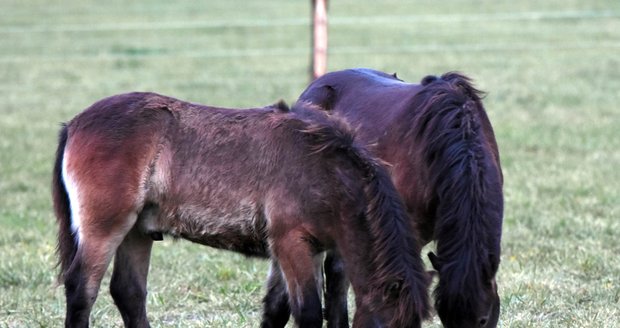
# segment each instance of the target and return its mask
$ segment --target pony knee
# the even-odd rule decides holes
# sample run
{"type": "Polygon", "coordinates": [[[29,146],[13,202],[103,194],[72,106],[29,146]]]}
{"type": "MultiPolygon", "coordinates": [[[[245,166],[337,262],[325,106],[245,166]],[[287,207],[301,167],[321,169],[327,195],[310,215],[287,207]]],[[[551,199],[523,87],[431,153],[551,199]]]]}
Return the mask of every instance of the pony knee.
{"type": "Polygon", "coordinates": [[[288,291],[288,298],[290,310],[298,327],[322,327],[323,317],[322,305],[318,290],[316,288],[315,281],[309,281],[304,284],[289,284],[288,291]]]}
{"type": "Polygon", "coordinates": [[[297,309],[300,311],[294,311],[294,316],[299,327],[314,327],[321,328],[323,323],[323,318],[321,306],[320,302],[317,297],[317,302],[311,302],[314,304],[310,304],[304,303],[303,308],[297,309]]]}
{"type": "Polygon", "coordinates": [[[262,322],[261,323],[261,328],[284,328],[289,320],[290,314],[290,309],[286,295],[274,295],[268,293],[263,300],[264,305],[262,322]]]}
{"type": "Polygon", "coordinates": [[[272,260],[267,285],[266,284],[267,290],[263,300],[263,316],[261,324],[261,328],[284,328],[290,317],[290,309],[288,295],[286,289],[285,282],[283,278],[281,270],[277,262],[272,260]]]}
{"type": "Polygon", "coordinates": [[[305,288],[300,286],[298,288],[297,293],[290,294],[290,286],[289,289],[289,295],[288,295],[291,311],[296,322],[299,327],[322,327],[323,315],[322,307],[320,297],[318,292],[313,284],[308,284],[305,288]]]}

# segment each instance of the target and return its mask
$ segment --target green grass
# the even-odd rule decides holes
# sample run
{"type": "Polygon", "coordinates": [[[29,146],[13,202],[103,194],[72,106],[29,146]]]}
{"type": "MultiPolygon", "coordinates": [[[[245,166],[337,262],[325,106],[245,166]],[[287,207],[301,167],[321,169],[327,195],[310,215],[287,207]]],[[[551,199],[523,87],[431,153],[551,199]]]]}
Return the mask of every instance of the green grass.
{"type": "MultiPolygon", "coordinates": [[[[499,141],[505,178],[506,203],[502,261],[498,278],[502,302],[501,327],[619,327],[620,310],[620,191],[620,2],[612,0],[492,1],[381,1],[333,0],[330,6],[330,70],[360,66],[398,72],[400,77],[413,82],[429,75],[457,69],[473,77],[488,94],[485,102],[499,141]]],[[[308,82],[309,1],[133,1],[83,1],[1,0],[0,34],[0,327],[61,327],[64,314],[63,288],[55,286],[55,220],[51,211],[50,174],[59,124],[104,96],[134,90],[150,90],[201,103],[234,107],[264,106],[281,98],[292,103],[308,82]]],[[[165,241],[154,248],[149,284],[148,309],[154,327],[257,327],[267,263],[185,242],[165,241]]],[[[117,327],[123,325],[108,293],[108,276],[91,316],[94,327],[117,327]]],[[[426,327],[440,327],[436,319],[426,327]]]]}

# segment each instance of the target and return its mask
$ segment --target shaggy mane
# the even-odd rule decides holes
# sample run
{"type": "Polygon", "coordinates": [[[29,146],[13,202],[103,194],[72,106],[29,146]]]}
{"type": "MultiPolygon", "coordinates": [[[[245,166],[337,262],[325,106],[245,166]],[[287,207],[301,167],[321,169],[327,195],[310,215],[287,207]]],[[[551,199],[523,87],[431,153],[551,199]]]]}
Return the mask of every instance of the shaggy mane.
{"type": "Polygon", "coordinates": [[[501,180],[501,175],[485,140],[480,117],[485,114],[481,101],[483,93],[472,86],[470,79],[458,73],[450,72],[438,78],[425,78],[425,87],[413,97],[411,107],[420,109],[415,112],[413,136],[421,144],[427,145],[422,155],[429,168],[429,185],[434,186],[438,203],[434,236],[437,241],[437,252],[442,278],[435,291],[438,300],[450,300],[453,304],[441,304],[455,311],[462,309],[464,304],[479,304],[480,277],[491,279],[496,273],[499,263],[503,200],[497,182],[501,180]]]}

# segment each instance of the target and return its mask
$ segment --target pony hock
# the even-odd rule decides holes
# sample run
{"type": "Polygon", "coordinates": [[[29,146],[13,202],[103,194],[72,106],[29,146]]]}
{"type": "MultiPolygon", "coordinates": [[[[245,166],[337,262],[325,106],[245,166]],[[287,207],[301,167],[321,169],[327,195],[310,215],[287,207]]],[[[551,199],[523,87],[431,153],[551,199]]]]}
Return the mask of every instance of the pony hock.
{"type": "Polygon", "coordinates": [[[59,227],[58,246],[60,277],[65,286],[67,305],[65,327],[88,327],[90,312],[99,291],[102,277],[114,256],[114,265],[110,291],[126,327],[149,327],[146,312],[146,283],[153,240],[166,234],[217,248],[272,259],[272,280],[287,286],[286,292],[273,296],[281,310],[264,313],[271,321],[287,323],[289,310],[300,327],[319,327],[323,324],[315,261],[319,253],[333,249],[341,257],[356,294],[357,311],[354,318],[354,327],[418,327],[428,313],[427,282],[419,254],[420,250],[405,210],[387,173],[356,143],[344,124],[301,105],[290,112],[282,105],[259,109],[237,110],[202,106],[151,93],[130,93],[103,99],[76,116],[61,129],[53,176],[53,201],[59,227]]]}

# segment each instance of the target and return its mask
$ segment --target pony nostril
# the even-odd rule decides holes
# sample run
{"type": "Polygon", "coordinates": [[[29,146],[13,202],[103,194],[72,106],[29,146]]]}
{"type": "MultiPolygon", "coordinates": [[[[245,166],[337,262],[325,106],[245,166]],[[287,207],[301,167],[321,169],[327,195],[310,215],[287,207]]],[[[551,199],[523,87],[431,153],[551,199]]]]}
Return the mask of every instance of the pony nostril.
{"type": "Polygon", "coordinates": [[[488,322],[488,317],[484,316],[486,317],[483,317],[479,318],[479,325],[477,326],[482,327],[486,327],[486,326],[488,322]]]}

